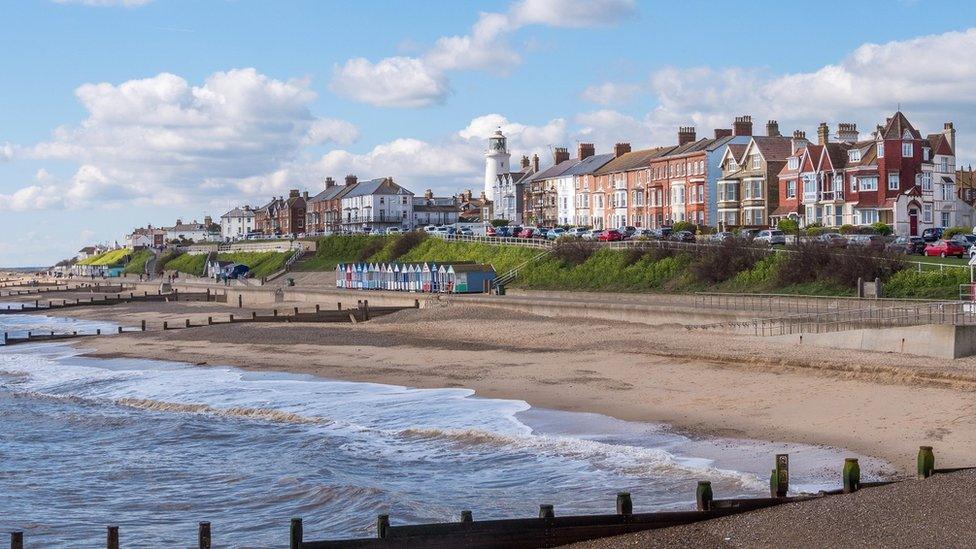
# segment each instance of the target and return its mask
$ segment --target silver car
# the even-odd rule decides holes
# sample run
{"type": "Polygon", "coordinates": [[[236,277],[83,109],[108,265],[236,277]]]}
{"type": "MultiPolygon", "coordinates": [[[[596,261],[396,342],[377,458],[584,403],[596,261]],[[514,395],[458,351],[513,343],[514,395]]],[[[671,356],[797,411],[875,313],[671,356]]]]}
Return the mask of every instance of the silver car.
{"type": "Polygon", "coordinates": [[[786,241],[785,232],[778,230],[772,229],[770,230],[763,230],[758,233],[754,239],[755,241],[767,243],[771,245],[785,245],[786,241]]]}

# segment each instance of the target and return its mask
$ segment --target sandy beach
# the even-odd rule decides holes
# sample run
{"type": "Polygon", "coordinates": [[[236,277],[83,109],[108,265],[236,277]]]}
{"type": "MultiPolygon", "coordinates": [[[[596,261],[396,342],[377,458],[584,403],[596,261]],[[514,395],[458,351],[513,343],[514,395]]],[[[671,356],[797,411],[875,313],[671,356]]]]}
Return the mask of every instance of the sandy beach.
{"type": "MultiPolygon", "coordinates": [[[[545,317],[456,305],[406,311],[358,325],[284,324],[235,324],[185,330],[157,331],[84,340],[78,344],[97,357],[141,357],[304,373],[335,379],[376,382],[417,387],[466,387],[485,397],[525,400],[535,407],[599,413],[626,420],[661,422],[691,434],[770,441],[770,458],[778,441],[837,447],[889,461],[891,470],[868,472],[888,476],[911,472],[919,444],[935,446],[939,466],[971,466],[971,449],[976,441],[976,419],[973,415],[976,359],[945,361],[919,357],[785,345],[750,336],[688,331],[679,326],[654,327],[618,322],[545,317]]],[[[70,309],[55,314],[137,325],[142,319],[151,321],[217,318],[241,310],[214,303],[141,304],[70,309]]],[[[299,304],[281,303],[273,306],[284,308],[299,304]]]]}

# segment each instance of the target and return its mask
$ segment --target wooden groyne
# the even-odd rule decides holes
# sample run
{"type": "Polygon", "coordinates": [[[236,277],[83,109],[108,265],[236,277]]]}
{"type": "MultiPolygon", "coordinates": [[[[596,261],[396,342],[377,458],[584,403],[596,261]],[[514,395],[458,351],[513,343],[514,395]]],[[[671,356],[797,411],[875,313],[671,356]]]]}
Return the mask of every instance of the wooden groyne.
{"type": "Polygon", "coordinates": [[[81,292],[88,291],[94,293],[120,293],[134,288],[134,285],[128,284],[118,284],[82,283],[77,285],[65,284],[56,284],[40,286],[29,286],[24,289],[11,289],[4,292],[0,292],[0,297],[11,297],[27,295],[35,295],[51,293],[76,292],[81,292]]]}
{"type": "MultiPolygon", "coordinates": [[[[623,492],[616,495],[616,513],[597,515],[557,516],[553,504],[539,505],[539,517],[476,521],[471,510],[460,511],[458,522],[393,526],[387,514],[378,515],[376,521],[376,536],[372,538],[306,541],[302,518],[292,518],[289,523],[288,544],[290,549],[450,549],[462,547],[468,549],[527,549],[546,548],[642,531],[690,524],[795,502],[809,501],[889,484],[897,481],[861,483],[857,458],[846,458],[841,473],[842,488],[811,494],[787,496],[789,484],[789,458],[787,454],[778,454],[770,478],[770,497],[725,499],[714,499],[710,481],[700,481],[695,492],[696,509],[689,511],[670,511],[650,513],[634,513],[631,494],[623,492]]],[[[921,446],[917,458],[917,478],[923,480],[937,474],[945,474],[973,468],[936,469],[932,446],[921,446]]],[[[198,522],[197,548],[212,549],[213,533],[210,522],[198,522]]],[[[107,526],[106,531],[106,549],[119,549],[119,526],[107,526]]],[[[11,549],[24,549],[24,534],[21,530],[11,534],[11,549]]],[[[226,540],[225,545],[235,545],[234,540],[226,540]]]]}
{"type": "Polygon", "coordinates": [[[367,300],[361,300],[355,309],[345,308],[339,302],[336,309],[324,309],[319,305],[315,305],[314,309],[306,310],[296,307],[289,309],[275,309],[269,314],[262,314],[252,311],[250,315],[230,314],[225,317],[208,316],[205,322],[198,321],[194,322],[187,318],[183,322],[175,321],[166,321],[153,325],[143,320],[138,328],[118,327],[115,331],[98,329],[93,332],[81,332],[75,331],[67,333],[29,331],[17,333],[3,332],[0,344],[7,346],[21,344],[65,340],[97,336],[152,331],[165,331],[213,326],[224,324],[251,323],[359,323],[404,310],[420,308],[418,299],[413,306],[371,307],[367,300]]]}
{"type": "Polygon", "coordinates": [[[28,302],[16,308],[9,305],[5,308],[0,308],[0,314],[35,313],[72,307],[91,306],[105,306],[136,302],[185,302],[198,301],[227,302],[227,294],[213,292],[208,289],[204,292],[180,292],[176,290],[167,293],[159,292],[155,293],[143,292],[116,293],[115,295],[92,296],[86,299],[82,298],[54,300],[46,300],[46,304],[40,300],[34,300],[33,305],[28,302]]]}

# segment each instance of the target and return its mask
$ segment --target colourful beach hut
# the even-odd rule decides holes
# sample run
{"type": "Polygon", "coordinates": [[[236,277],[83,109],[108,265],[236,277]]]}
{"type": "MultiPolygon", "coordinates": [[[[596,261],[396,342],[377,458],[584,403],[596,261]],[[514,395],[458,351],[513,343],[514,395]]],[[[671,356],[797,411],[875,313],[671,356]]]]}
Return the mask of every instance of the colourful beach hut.
{"type": "Polygon", "coordinates": [[[364,273],[364,265],[361,263],[356,263],[353,274],[353,287],[356,289],[363,289],[364,273]]]}
{"type": "Polygon", "coordinates": [[[335,270],[336,280],[336,288],[343,288],[345,279],[345,269],[344,265],[340,263],[336,266],[335,270]]]}
{"type": "Polygon", "coordinates": [[[493,282],[495,278],[495,271],[491,265],[477,264],[460,264],[451,266],[450,273],[452,280],[452,287],[451,291],[454,293],[489,293],[493,282]]]}
{"type": "Polygon", "coordinates": [[[438,269],[438,291],[444,293],[449,293],[451,290],[448,278],[448,266],[442,265],[438,269]]]}

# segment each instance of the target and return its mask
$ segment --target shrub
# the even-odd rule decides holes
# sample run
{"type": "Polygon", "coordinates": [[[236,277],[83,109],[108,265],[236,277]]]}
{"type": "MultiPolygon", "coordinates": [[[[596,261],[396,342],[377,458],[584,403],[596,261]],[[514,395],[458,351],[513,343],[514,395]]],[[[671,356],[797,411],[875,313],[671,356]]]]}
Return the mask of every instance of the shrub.
{"type": "Polygon", "coordinates": [[[421,243],[427,236],[425,232],[416,230],[400,234],[389,247],[387,261],[394,261],[407,253],[421,243]]]}
{"type": "Polygon", "coordinates": [[[552,249],[550,255],[565,265],[572,266],[580,265],[587,261],[597,250],[597,244],[593,242],[589,242],[576,239],[558,239],[552,249]]]}
{"type": "Polygon", "coordinates": [[[702,282],[711,283],[723,282],[732,278],[739,273],[751,268],[766,255],[764,251],[739,239],[726,239],[719,245],[709,247],[704,251],[691,263],[690,268],[696,279],[702,282]]]}
{"type": "Polygon", "coordinates": [[[672,224],[672,229],[674,232],[685,231],[690,231],[694,232],[695,228],[694,225],[688,222],[679,221],[672,224]]]}
{"type": "Polygon", "coordinates": [[[967,268],[953,268],[941,270],[931,270],[919,272],[913,269],[905,269],[894,274],[885,284],[884,291],[886,296],[905,298],[938,299],[959,299],[959,284],[969,284],[969,273],[967,268]]]}
{"type": "Polygon", "coordinates": [[[887,280],[905,265],[898,254],[881,250],[873,250],[869,252],[862,248],[854,247],[839,250],[814,242],[801,242],[791,248],[792,252],[777,265],[777,281],[780,286],[786,286],[829,281],[847,288],[854,287],[859,277],[869,281],[875,278],[887,280]]]}
{"type": "Polygon", "coordinates": [[[490,222],[493,227],[500,227],[509,225],[509,220],[503,219],[494,219],[490,222]]]}
{"type": "Polygon", "coordinates": [[[777,223],[777,229],[787,234],[798,234],[799,230],[799,226],[797,221],[793,219],[788,218],[782,219],[777,223]]]}
{"type": "Polygon", "coordinates": [[[943,234],[943,239],[949,239],[958,234],[970,234],[971,230],[966,227],[957,226],[946,229],[943,234]]]}
{"type": "Polygon", "coordinates": [[[877,222],[870,225],[879,235],[886,236],[893,234],[893,229],[891,226],[881,222],[877,222]]]}
{"type": "Polygon", "coordinates": [[[143,249],[133,253],[130,259],[124,268],[123,272],[127,274],[135,274],[140,275],[145,272],[147,262],[153,257],[153,253],[151,251],[143,249]]]}
{"type": "Polygon", "coordinates": [[[806,236],[814,237],[819,236],[826,233],[827,229],[821,226],[813,226],[811,227],[806,227],[805,232],[806,236]]]}
{"type": "Polygon", "coordinates": [[[868,235],[872,235],[879,234],[875,228],[871,226],[862,226],[857,228],[857,234],[868,235]]]}
{"type": "Polygon", "coordinates": [[[841,234],[848,235],[857,233],[857,228],[854,226],[849,224],[845,224],[840,226],[839,231],[841,234]]]}
{"type": "Polygon", "coordinates": [[[385,242],[382,238],[378,238],[368,241],[358,252],[355,259],[360,262],[366,261],[371,257],[379,252],[384,248],[385,242]]]}

